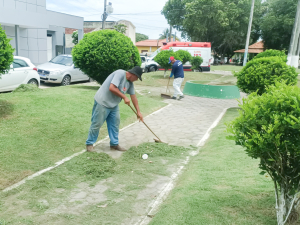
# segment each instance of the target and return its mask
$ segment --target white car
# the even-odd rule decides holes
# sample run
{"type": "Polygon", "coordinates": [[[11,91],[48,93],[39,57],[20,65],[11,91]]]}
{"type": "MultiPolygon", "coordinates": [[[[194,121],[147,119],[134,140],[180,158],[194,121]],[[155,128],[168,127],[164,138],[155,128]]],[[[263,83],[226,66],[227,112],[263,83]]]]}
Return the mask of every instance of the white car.
{"type": "Polygon", "coordinates": [[[68,85],[72,82],[83,81],[91,81],[91,79],[86,75],[78,68],[77,69],[73,63],[72,56],[70,55],[59,55],[54,58],[48,62],[40,65],[37,67],[41,82],[50,83],[59,83],[64,86],[68,85]]]}
{"type": "Polygon", "coordinates": [[[40,85],[40,80],[39,76],[37,72],[37,69],[34,64],[31,63],[30,59],[23,57],[18,56],[14,56],[14,60],[8,73],[4,74],[1,75],[0,82],[0,92],[11,91],[17,88],[19,85],[24,84],[30,84],[28,83],[34,84],[38,86],[40,85]]]}

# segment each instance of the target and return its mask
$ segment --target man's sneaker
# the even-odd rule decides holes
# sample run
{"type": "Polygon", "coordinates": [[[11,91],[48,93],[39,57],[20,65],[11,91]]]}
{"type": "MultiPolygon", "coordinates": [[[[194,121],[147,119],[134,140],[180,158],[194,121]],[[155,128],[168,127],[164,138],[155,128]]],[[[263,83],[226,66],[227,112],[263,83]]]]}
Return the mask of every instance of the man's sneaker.
{"type": "Polygon", "coordinates": [[[180,100],[180,99],[184,98],[183,94],[182,96],[179,96],[178,100],[180,100]]]}
{"type": "Polygon", "coordinates": [[[86,145],[86,150],[89,152],[96,152],[93,147],[93,145],[86,145]]]}
{"type": "Polygon", "coordinates": [[[176,100],[177,99],[174,95],[173,97],[170,98],[176,100]]]}
{"type": "Polygon", "coordinates": [[[115,145],[117,146],[110,146],[111,151],[112,150],[125,151],[127,150],[123,148],[119,145],[115,145]]]}

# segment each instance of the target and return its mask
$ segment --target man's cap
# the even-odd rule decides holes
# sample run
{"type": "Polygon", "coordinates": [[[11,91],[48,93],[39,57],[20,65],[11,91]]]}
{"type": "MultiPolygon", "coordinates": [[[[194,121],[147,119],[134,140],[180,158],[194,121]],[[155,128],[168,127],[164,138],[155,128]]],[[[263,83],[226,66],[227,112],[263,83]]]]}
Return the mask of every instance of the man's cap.
{"type": "Polygon", "coordinates": [[[135,66],[135,67],[127,71],[130,73],[134,74],[135,75],[142,81],[142,77],[141,77],[143,72],[141,67],[139,66],[135,66]]]}
{"type": "Polygon", "coordinates": [[[169,65],[174,59],[174,57],[172,55],[169,59],[169,65]]]}

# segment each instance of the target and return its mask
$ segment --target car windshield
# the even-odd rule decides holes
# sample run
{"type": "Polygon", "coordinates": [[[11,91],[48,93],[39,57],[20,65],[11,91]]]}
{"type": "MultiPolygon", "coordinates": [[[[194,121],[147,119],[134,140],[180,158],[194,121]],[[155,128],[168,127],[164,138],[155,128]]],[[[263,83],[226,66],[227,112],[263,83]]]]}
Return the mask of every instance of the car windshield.
{"type": "Polygon", "coordinates": [[[158,49],[148,57],[153,58],[160,52],[161,48],[158,49]]]}
{"type": "Polygon", "coordinates": [[[49,61],[51,62],[51,63],[64,65],[67,66],[71,66],[73,63],[72,58],[73,57],[60,55],[56,57],[49,61]]]}

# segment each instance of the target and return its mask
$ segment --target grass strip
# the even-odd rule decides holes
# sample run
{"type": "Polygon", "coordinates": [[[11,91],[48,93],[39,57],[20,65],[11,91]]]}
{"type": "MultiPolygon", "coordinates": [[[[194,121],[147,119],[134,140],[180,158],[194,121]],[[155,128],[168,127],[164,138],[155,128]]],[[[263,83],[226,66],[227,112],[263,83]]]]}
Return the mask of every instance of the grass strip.
{"type": "Polygon", "coordinates": [[[213,131],[205,146],[200,149],[200,153],[192,159],[181,176],[175,188],[162,206],[158,214],[152,220],[151,225],[162,224],[182,225],[203,224],[238,225],[242,224],[245,225],[262,224],[260,225],[276,224],[275,203],[273,185],[269,177],[259,175],[258,160],[250,159],[240,146],[236,146],[234,142],[226,139],[225,127],[224,123],[233,119],[238,115],[237,110],[232,109],[228,111],[218,126],[213,131]]]}

